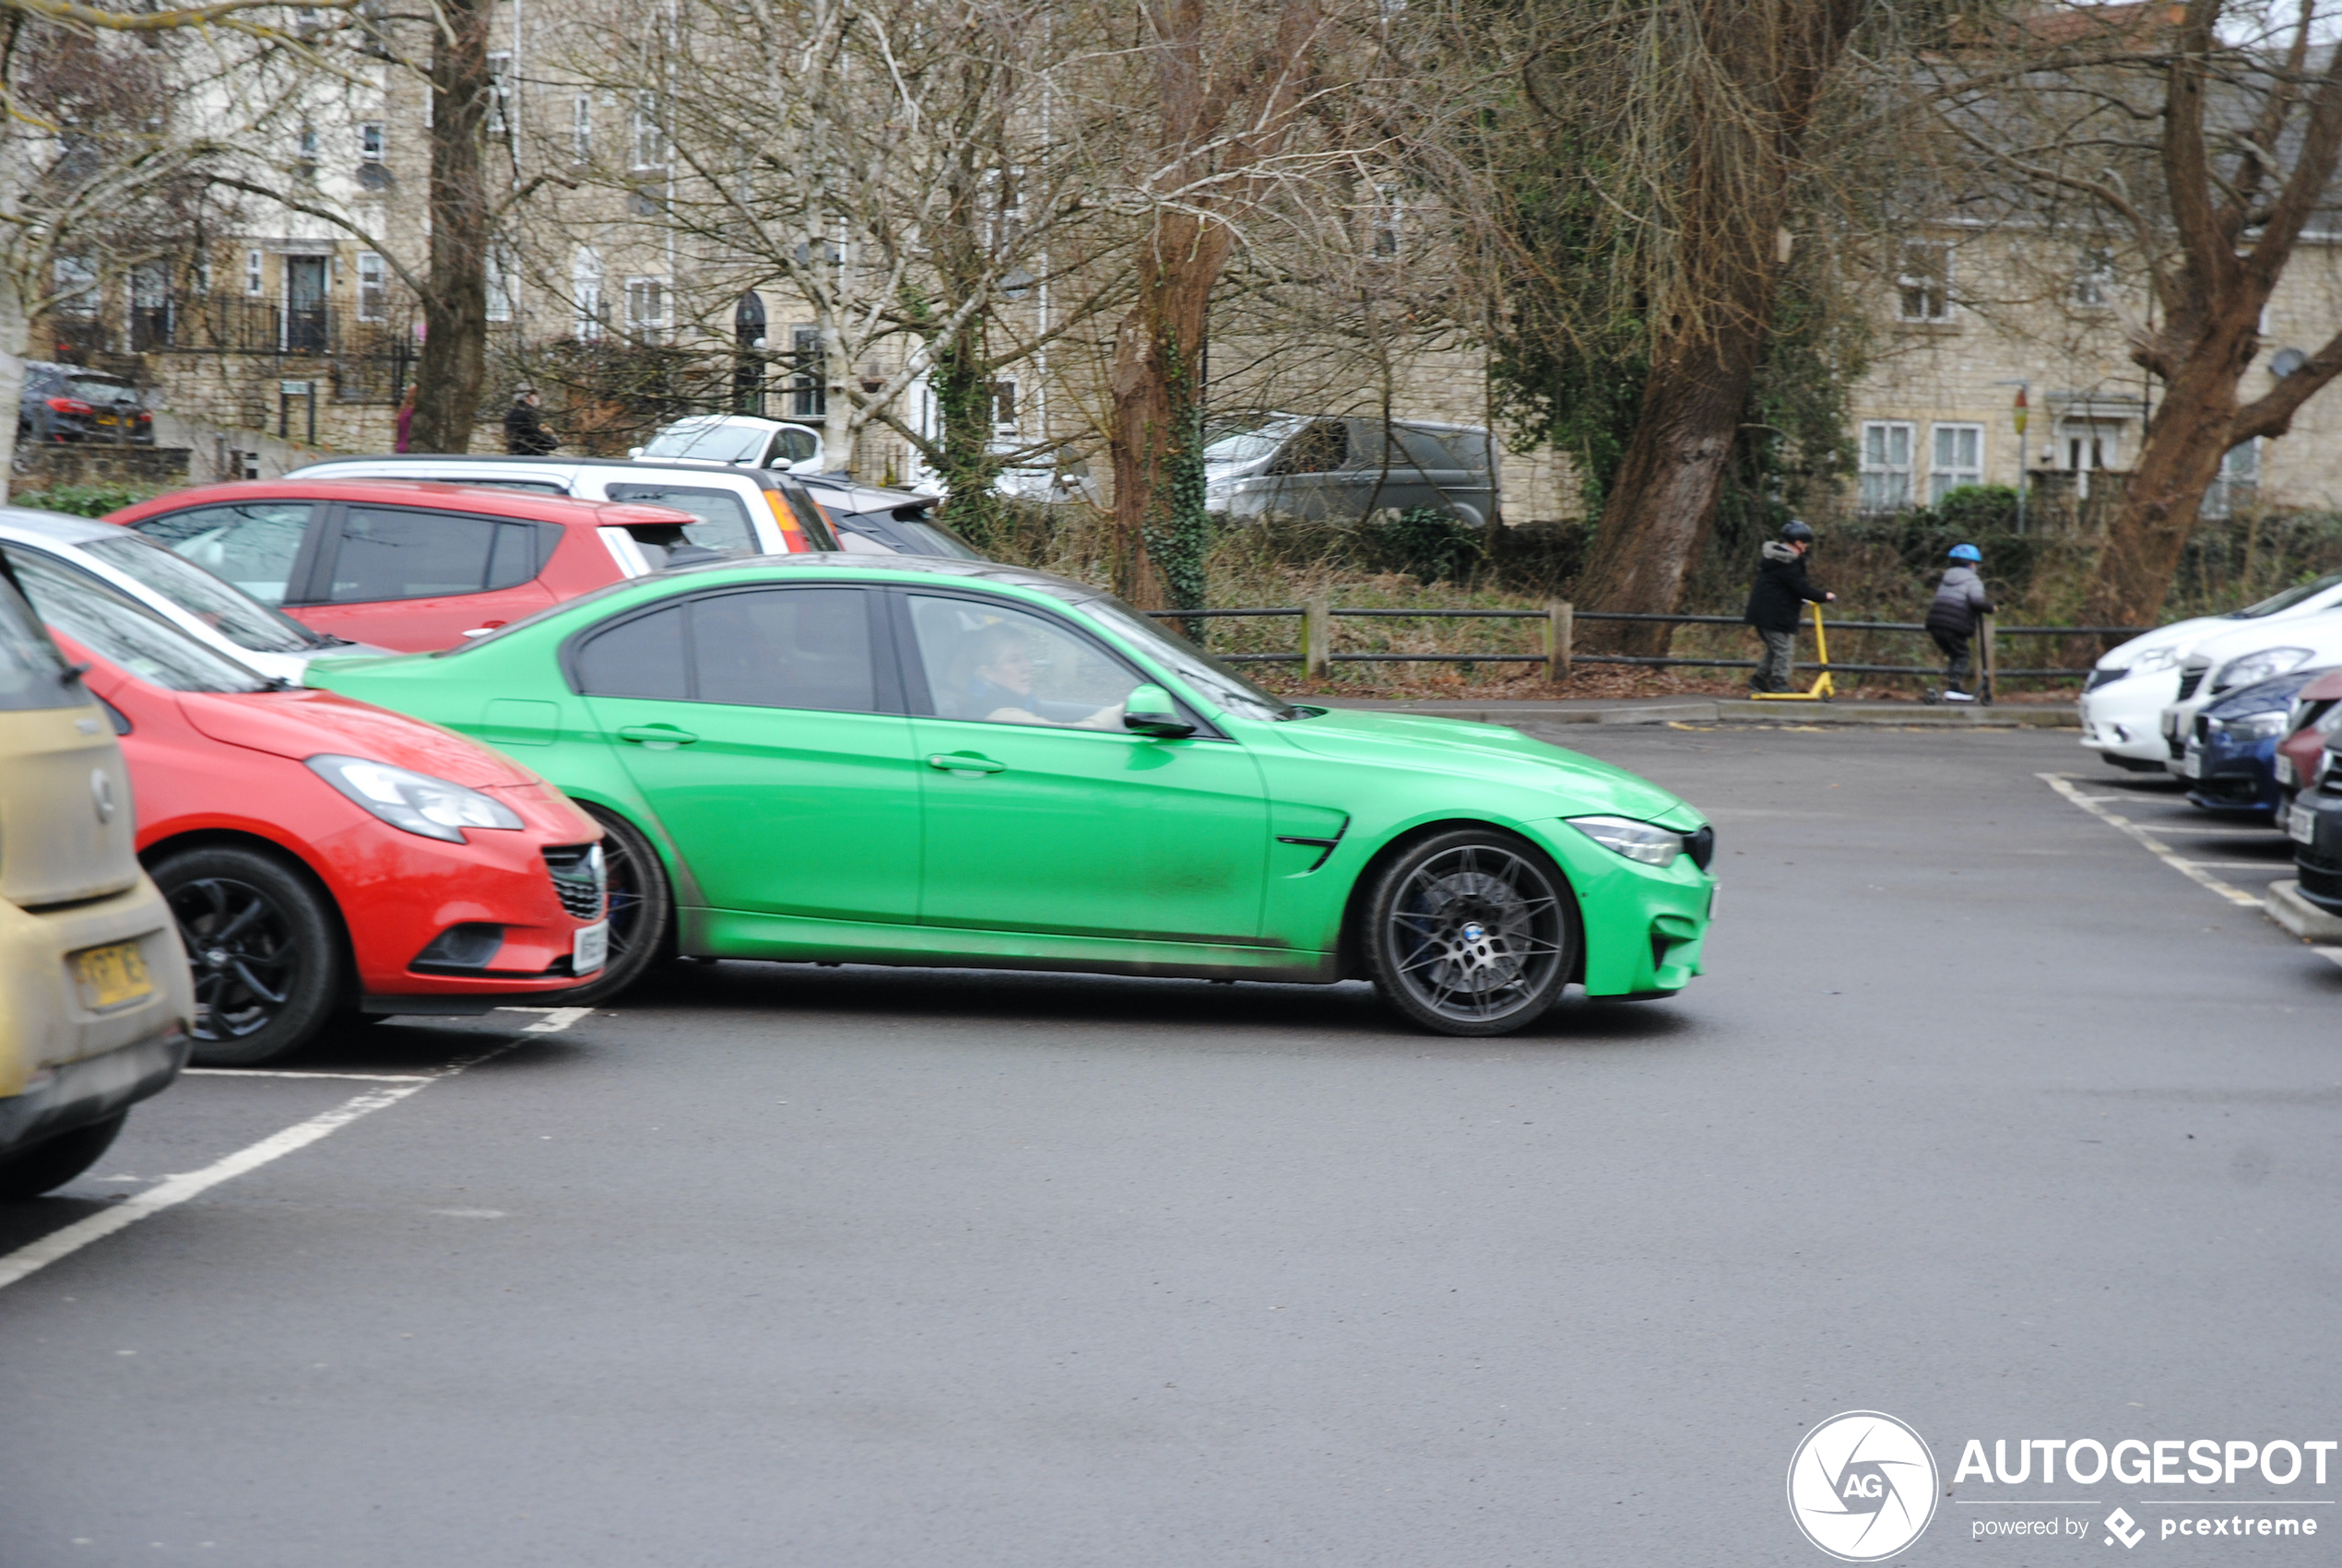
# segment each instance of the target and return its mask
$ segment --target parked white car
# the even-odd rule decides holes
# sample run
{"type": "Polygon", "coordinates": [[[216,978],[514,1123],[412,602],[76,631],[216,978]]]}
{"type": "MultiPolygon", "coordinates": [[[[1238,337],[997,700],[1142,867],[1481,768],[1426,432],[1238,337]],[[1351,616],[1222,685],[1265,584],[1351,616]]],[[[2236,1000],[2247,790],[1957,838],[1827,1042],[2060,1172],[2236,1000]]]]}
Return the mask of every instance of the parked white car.
{"type": "MultiPolygon", "coordinates": [[[[239,516],[211,520],[207,509],[189,515],[190,538],[175,550],[116,524],[28,508],[0,507],[0,549],[21,572],[45,572],[68,584],[96,582],[143,607],[218,653],[262,674],[300,686],[309,663],[320,657],[388,654],[389,651],[316,631],[255,598],[198,562],[213,541],[203,530],[211,528],[221,541],[213,564],[232,572],[229,551],[252,548],[254,532],[266,533],[268,502],[249,507],[216,509],[239,516]]],[[[287,554],[301,545],[302,523],[294,520],[280,542],[287,554]]]]}
{"type": "Polygon", "coordinates": [[[2304,617],[2289,617],[2223,632],[2197,643],[2180,665],[2177,700],[2165,707],[2159,718],[2159,737],[2165,747],[2165,767],[2183,775],[2184,747],[2198,711],[2241,688],[2297,670],[2342,665],[2342,607],[2304,617]]]}
{"type": "MultiPolygon", "coordinates": [[[[2226,616],[2193,618],[2144,633],[2100,656],[2080,700],[2081,744],[2113,765],[2137,771],[2161,771],[2171,754],[2159,723],[2163,710],[2181,700],[2182,666],[2201,643],[2253,627],[2274,627],[2342,607],[2342,572],[2289,589],[2226,616]]],[[[2269,638],[2265,645],[2284,646],[2282,638],[2269,638]]],[[[2227,656],[2237,657],[2252,650],[2237,648],[2227,656]]]]}
{"type": "Polygon", "coordinates": [[[682,419],[662,429],[644,446],[631,451],[631,456],[654,459],[687,459],[777,470],[803,475],[822,472],[826,457],[822,434],[812,427],[749,415],[704,415],[682,419]]]}

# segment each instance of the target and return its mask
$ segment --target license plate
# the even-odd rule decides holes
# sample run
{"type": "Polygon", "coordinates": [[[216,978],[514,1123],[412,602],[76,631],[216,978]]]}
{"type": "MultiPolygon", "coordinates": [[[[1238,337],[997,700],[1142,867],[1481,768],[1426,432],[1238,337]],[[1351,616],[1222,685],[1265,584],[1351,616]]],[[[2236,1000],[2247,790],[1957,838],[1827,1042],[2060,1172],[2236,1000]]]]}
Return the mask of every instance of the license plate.
{"type": "Polygon", "coordinates": [[[2297,803],[2289,808],[2287,824],[2287,831],[2289,839],[2304,844],[2313,843],[2315,840],[2315,812],[2306,805],[2297,803]]]}
{"type": "Polygon", "coordinates": [[[101,416],[94,421],[101,426],[116,426],[121,422],[117,418],[109,416],[101,416]]]}
{"type": "Polygon", "coordinates": [[[609,935],[609,924],[605,920],[579,929],[573,936],[573,973],[580,976],[597,972],[606,964],[609,935]]]}
{"type": "Polygon", "coordinates": [[[2289,758],[2280,754],[2275,759],[2274,770],[2277,780],[2281,785],[2291,786],[2299,785],[2293,763],[2289,758]]]}
{"type": "Polygon", "coordinates": [[[153,991],[152,978],[135,940],[84,949],[69,956],[86,1006],[94,1010],[102,1010],[148,996],[153,991]]]}
{"type": "Polygon", "coordinates": [[[2201,753],[2190,748],[2180,760],[2178,770],[2180,776],[2191,779],[2200,778],[2203,771],[2201,753]]]}

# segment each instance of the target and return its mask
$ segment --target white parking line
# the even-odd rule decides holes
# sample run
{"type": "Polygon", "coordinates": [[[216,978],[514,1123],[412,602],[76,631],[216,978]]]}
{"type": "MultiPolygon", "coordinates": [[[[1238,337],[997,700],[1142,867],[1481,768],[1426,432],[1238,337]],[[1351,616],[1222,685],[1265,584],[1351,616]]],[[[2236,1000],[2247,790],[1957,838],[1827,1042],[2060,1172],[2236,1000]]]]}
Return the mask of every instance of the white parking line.
{"type": "Polygon", "coordinates": [[[2175,855],[2154,837],[2153,831],[2103,807],[2097,797],[2086,796],[2064,774],[2045,772],[2036,775],[2074,804],[2130,836],[2171,868],[2236,905],[2258,909],[2264,904],[2260,896],[2231,886],[2200,868],[2197,864],[2175,855]]]}
{"type": "Polygon", "coordinates": [[[384,1074],[202,1067],[183,1068],[183,1076],[225,1076],[229,1077],[402,1082],[428,1082],[435,1074],[384,1074]]]}
{"type": "Polygon", "coordinates": [[[565,1031],[577,1022],[590,1016],[594,1009],[589,1007],[553,1008],[503,1007],[495,1010],[544,1014],[538,1020],[525,1027],[524,1032],[556,1032],[565,1031]]]}
{"type": "Polygon", "coordinates": [[[99,1240],[321,1139],[353,1122],[518,1045],[520,1040],[509,1039],[453,1063],[444,1071],[360,1093],[339,1106],[286,1128],[197,1171],[172,1176],[146,1191],[65,1227],[0,1257],[0,1289],[11,1285],[99,1240]]]}

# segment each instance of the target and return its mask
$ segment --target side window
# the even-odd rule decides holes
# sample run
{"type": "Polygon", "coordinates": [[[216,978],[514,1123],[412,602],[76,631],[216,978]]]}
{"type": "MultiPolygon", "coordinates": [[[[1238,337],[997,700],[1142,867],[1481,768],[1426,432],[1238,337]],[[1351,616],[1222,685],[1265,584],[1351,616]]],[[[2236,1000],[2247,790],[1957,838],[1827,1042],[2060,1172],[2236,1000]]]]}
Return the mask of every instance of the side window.
{"type": "Polygon", "coordinates": [[[781,467],[813,458],[816,454],[815,439],[810,431],[795,426],[787,426],[777,431],[771,457],[766,466],[781,467]]]}
{"type": "Polygon", "coordinates": [[[1289,442],[1266,472],[1279,476],[1327,472],[1343,468],[1349,458],[1346,423],[1330,419],[1312,421],[1289,442]]]}
{"type": "Polygon", "coordinates": [[[588,636],[574,657],[574,675],[583,694],[681,701],[690,697],[689,678],[684,650],[684,607],[673,605],[651,613],[625,619],[588,636]]]}
{"type": "Polygon", "coordinates": [[[230,582],[264,604],[274,606],[285,603],[290,580],[313,513],[309,502],[260,501],[236,504],[201,507],[146,519],[131,525],[135,531],[230,582]]]}
{"type": "Polygon", "coordinates": [[[913,626],[933,711],[938,717],[971,721],[1122,731],[1123,702],[1141,678],[1094,645],[1049,619],[995,602],[910,595],[913,626]]]}
{"type": "Polygon", "coordinates": [[[609,501],[660,504],[690,513],[702,520],[684,528],[684,536],[693,545],[736,557],[761,554],[746,508],[736,494],[725,489],[652,483],[612,483],[606,487],[609,501]]]}
{"type": "Polygon", "coordinates": [[[868,712],[875,710],[877,687],[865,592],[849,588],[787,588],[717,595],[692,600],[690,608],[690,634],[696,698],[701,701],[787,708],[868,712]]]}
{"type": "Polygon", "coordinates": [[[1468,467],[1466,464],[1461,463],[1440,441],[1429,432],[1397,425],[1393,430],[1399,445],[1406,453],[1406,461],[1425,471],[1442,471],[1468,467]]]}
{"type": "Polygon", "coordinates": [[[518,586],[536,576],[542,556],[550,555],[551,547],[558,542],[559,528],[523,522],[502,522],[497,524],[485,585],[490,590],[518,586]]]}
{"type": "Polygon", "coordinates": [[[420,509],[353,506],[347,510],[335,558],[328,598],[332,603],[360,603],[469,594],[526,582],[536,573],[534,525],[420,509]]]}

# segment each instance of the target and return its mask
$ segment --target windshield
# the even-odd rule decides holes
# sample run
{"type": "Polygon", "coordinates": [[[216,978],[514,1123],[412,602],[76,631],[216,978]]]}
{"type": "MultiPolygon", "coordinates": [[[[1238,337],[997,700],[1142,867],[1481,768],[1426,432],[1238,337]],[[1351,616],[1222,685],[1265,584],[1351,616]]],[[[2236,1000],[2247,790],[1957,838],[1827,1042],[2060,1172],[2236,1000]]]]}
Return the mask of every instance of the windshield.
{"type": "Polygon", "coordinates": [[[728,463],[754,463],[763,454],[771,434],[763,427],[733,422],[717,416],[679,421],[653,439],[642,451],[645,457],[691,458],[728,463]]]}
{"type": "Polygon", "coordinates": [[[2312,596],[2342,584],[2342,572],[2323,576],[2310,583],[2294,586],[2260,602],[2230,613],[2226,619],[2255,619],[2271,615],[2294,607],[2312,596]]]}
{"type": "Polygon", "coordinates": [[[127,401],[135,404],[138,399],[136,388],[113,378],[77,375],[67,381],[67,395],[93,403],[107,404],[127,401]]]}
{"type": "Polygon", "coordinates": [[[324,640],[299,622],[262,604],[189,560],[139,535],[125,532],[119,536],[89,540],[78,547],[178,606],[241,647],[268,653],[303,653],[324,644],[324,640]]]}
{"type": "Polygon", "coordinates": [[[50,558],[10,547],[7,559],[41,619],[92,653],[156,685],[180,691],[247,692],[272,690],[279,684],[219,654],[93,580],[50,558]]]}
{"type": "MultiPolygon", "coordinates": [[[[1283,720],[1305,716],[1305,712],[1260,690],[1233,666],[1197,647],[1169,627],[1112,597],[1063,595],[1090,616],[1122,632],[1223,711],[1243,717],[1262,720],[1283,720]]],[[[1035,584],[1053,593],[1058,591],[1047,584],[1035,584]]]]}
{"type": "Polygon", "coordinates": [[[1211,436],[1201,453],[1202,460],[1209,467],[1248,465],[1267,460],[1304,422],[1294,417],[1268,417],[1232,422],[1216,432],[1206,432],[1211,436]]]}
{"type": "Polygon", "coordinates": [[[89,699],[24,601],[15,590],[0,581],[0,711],[14,711],[83,707],[89,699]]]}

